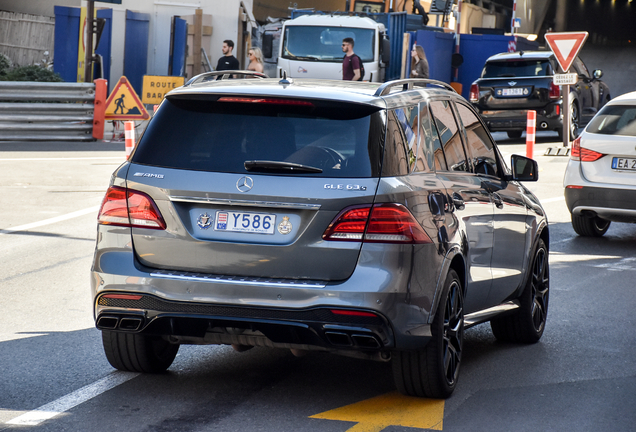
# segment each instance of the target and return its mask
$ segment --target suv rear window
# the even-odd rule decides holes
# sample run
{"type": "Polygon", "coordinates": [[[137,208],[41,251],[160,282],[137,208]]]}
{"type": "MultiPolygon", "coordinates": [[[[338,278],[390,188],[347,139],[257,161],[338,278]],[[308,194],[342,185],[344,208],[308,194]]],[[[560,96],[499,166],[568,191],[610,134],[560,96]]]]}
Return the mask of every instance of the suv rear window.
{"type": "MultiPolygon", "coordinates": [[[[376,106],[297,101],[302,105],[295,104],[291,101],[268,99],[279,103],[245,103],[246,98],[242,97],[244,103],[210,100],[209,96],[166,99],[145,131],[132,158],[133,163],[179,169],[246,174],[245,161],[268,161],[293,163],[320,168],[322,172],[293,171],[294,175],[326,177],[378,177],[380,172],[384,124],[376,106]]],[[[292,170],[270,169],[263,173],[278,174],[290,174],[292,170]]]]}
{"type": "Polygon", "coordinates": [[[605,107],[595,116],[586,129],[586,132],[609,135],[613,135],[636,136],[636,106],[632,105],[609,105],[605,107]]]}
{"type": "Polygon", "coordinates": [[[545,59],[546,60],[523,60],[501,61],[495,61],[486,63],[482,72],[482,78],[518,77],[539,76],[547,76],[552,75],[552,69],[549,60],[545,59]]]}

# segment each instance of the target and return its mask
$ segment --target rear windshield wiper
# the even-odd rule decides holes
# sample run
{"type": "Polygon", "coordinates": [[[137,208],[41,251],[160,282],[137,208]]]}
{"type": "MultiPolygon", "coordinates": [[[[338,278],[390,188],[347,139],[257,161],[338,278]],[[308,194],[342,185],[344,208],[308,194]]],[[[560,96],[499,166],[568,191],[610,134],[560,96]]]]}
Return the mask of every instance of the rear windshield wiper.
{"type": "Polygon", "coordinates": [[[258,160],[244,161],[245,169],[249,171],[262,171],[269,172],[273,171],[282,172],[296,172],[319,173],[324,171],[320,168],[314,167],[295,163],[280,161],[258,160]]]}

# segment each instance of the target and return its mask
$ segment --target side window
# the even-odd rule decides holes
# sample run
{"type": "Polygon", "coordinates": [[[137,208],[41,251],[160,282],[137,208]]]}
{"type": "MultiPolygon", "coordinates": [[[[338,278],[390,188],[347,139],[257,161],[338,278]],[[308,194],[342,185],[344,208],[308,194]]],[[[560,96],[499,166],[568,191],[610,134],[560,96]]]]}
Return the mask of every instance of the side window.
{"type": "Polygon", "coordinates": [[[468,151],[472,158],[472,163],[475,173],[495,176],[499,176],[496,154],[493,143],[488,134],[477,117],[470,108],[458,102],[456,105],[462,125],[464,125],[466,142],[468,151]]]}
{"type": "Polygon", "coordinates": [[[407,139],[405,135],[403,124],[398,117],[397,110],[388,111],[384,157],[382,169],[382,175],[387,177],[406,175],[409,173],[409,158],[407,144],[407,139]]]}
{"type": "Polygon", "coordinates": [[[445,101],[435,101],[431,102],[431,109],[434,121],[440,138],[448,169],[452,171],[470,171],[469,162],[466,156],[459,131],[450,102],[445,101]]]}
{"type": "Polygon", "coordinates": [[[409,171],[410,172],[414,171],[416,161],[416,157],[418,142],[418,133],[417,122],[418,112],[417,107],[407,107],[405,108],[396,109],[395,112],[404,135],[404,138],[407,144],[407,148],[409,171]]]}
{"type": "Polygon", "coordinates": [[[582,75],[587,78],[591,78],[590,74],[587,68],[580,58],[576,57],[573,63],[573,65],[579,75],[582,75]]]}
{"type": "Polygon", "coordinates": [[[427,102],[419,102],[419,108],[418,126],[419,144],[417,153],[416,172],[428,172],[432,171],[433,167],[437,168],[443,162],[444,170],[446,170],[446,166],[438,135],[436,129],[432,128],[431,117],[429,113],[427,102]],[[439,155],[441,162],[433,158],[436,150],[439,150],[439,155]]]}

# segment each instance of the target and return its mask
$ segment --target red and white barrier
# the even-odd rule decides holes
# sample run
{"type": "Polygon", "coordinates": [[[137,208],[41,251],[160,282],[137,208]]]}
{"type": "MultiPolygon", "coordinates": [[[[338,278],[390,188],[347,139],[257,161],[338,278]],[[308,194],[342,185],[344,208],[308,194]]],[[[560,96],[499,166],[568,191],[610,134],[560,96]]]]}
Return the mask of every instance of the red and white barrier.
{"type": "Polygon", "coordinates": [[[526,141],[526,157],[533,158],[534,147],[536,136],[536,111],[530,109],[527,113],[527,118],[526,141]]]}
{"type": "Polygon", "coordinates": [[[134,128],[135,124],[134,121],[125,121],[125,143],[126,159],[129,159],[135,144],[135,132],[134,128]]]}

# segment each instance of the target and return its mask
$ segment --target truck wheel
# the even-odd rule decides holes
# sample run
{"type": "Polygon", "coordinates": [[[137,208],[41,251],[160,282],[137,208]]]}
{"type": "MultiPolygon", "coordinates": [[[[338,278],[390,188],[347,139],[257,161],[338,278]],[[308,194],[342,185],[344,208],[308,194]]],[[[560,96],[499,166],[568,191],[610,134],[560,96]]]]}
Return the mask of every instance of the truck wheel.
{"type": "Polygon", "coordinates": [[[116,369],[124,371],[148,373],[157,373],[165,371],[173,362],[179,349],[179,344],[172,344],[159,337],[136,334],[107,331],[102,331],[102,338],[105,355],[110,364],[116,369]]]}
{"type": "Polygon", "coordinates": [[[572,225],[574,230],[578,235],[586,237],[601,237],[606,233],[612,221],[610,221],[603,219],[597,216],[592,218],[580,216],[571,215],[572,225]]]}
{"type": "Polygon", "coordinates": [[[521,138],[523,131],[507,131],[507,134],[509,138],[511,138],[516,139],[521,138]]]}
{"type": "Polygon", "coordinates": [[[399,392],[405,395],[441,399],[448,398],[454,391],[458,378],[462,355],[464,323],[463,300],[463,293],[459,278],[456,272],[452,268],[447,276],[439,306],[431,327],[432,338],[423,349],[415,351],[398,351],[393,353],[392,360],[392,366],[395,383],[399,392]]]}
{"type": "Polygon", "coordinates": [[[548,251],[543,240],[539,240],[533,259],[527,284],[519,300],[521,305],[514,313],[490,320],[493,335],[500,341],[520,343],[537,343],[544,332],[547,318],[549,295],[549,274],[548,251]]]}

